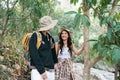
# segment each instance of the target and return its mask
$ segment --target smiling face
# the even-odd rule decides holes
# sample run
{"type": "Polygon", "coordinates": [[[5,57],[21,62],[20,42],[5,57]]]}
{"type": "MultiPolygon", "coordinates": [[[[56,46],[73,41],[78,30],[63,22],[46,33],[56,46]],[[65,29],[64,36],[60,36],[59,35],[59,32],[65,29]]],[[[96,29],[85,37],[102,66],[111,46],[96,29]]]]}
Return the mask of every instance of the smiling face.
{"type": "Polygon", "coordinates": [[[61,39],[64,41],[68,39],[69,35],[67,34],[70,34],[66,31],[64,29],[61,33],[61,39]]]}

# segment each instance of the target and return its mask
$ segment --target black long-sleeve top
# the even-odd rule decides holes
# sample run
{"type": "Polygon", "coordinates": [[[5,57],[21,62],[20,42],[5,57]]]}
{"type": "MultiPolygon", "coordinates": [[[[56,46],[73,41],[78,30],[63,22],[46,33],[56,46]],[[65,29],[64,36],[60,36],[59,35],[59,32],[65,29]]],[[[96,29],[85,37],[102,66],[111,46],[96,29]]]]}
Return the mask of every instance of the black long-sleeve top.
{"type": "Polygon", "coordinates": [[[54,69],[54,64],[58,62],[55,49],[55,45],[54,48],[51,48],[51,43],[50,39],[52,39],[52,43],[55,43],[53,38],[47,33],[48,37],[46,36],[41,32],[42,37],[42,41],[41,45],[38,49],[36,48],[37,38],[37,34],[34,32],[31,37],[30,39],[29,46],[29,50],[31,61],[31,65],[36,67],[36,68],[40,74],[44,73],[45,72],[45,68],[54,69]]]}

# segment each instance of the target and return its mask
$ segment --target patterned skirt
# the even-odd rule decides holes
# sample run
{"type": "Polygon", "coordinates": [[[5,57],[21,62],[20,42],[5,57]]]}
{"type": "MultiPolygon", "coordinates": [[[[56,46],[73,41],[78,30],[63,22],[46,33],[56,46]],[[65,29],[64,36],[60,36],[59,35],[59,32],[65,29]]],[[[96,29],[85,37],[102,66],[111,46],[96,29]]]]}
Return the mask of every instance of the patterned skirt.
{"type": "Polygon", "coordinates": [[[66,59],[68,58],[64,59],[59,58],[58,61],[58,68],[55,72],[55,80],[75,80],[73,69],[73,65],[71,59],[66,59]]]}

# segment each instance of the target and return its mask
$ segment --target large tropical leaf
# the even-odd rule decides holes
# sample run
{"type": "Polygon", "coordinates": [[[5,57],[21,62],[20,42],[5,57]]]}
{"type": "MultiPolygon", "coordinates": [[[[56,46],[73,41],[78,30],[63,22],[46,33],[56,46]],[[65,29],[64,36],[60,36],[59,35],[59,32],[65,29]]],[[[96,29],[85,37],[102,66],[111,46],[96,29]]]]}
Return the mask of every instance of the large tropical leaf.
{"type": "Polygon", "coordinates": [[[98,42],[94,44],[93,49],[97,52],[100,50],[101,46],[100,41],[98,41],[98,42]]]}
{"type": "Polygon", "coordinates": [[[90,24],[88,17],[85,15],[81,15],[80,18],[81,24],[87,27],[91,25],[90,24]]]}
{"type": "Polygon", "coordinates": [[[104,57],[107,55],[108,48],[105,46],[101,49],[101,51],[100,55],[104,57]]]}
{"type": "Polygon", "coordinates": [[[74,20],[74,22],[75,26],[79,26],[80,24],[80,15],[78,14],[76,14],[74,20]]]}
{"type": "Polygon", "coordinates": [[[108,36],[109,41],[112,40],[112,36],[113,32],[112,33],[112,28],[110,29],[109,30],[107,34],[107,38],[108,36]]]}
{"type": "Polygon", "coordinates": [[[116,65],[120,60],[120,48],[116,48],[110,51],[112,58],[112,59],[116,65]]]}
{"type": "Polygon", "coordinates": [[[69,11],[64,14],[77,14],[77,12],[75,11],[69,11]]]}
{"type": "Polygon", "coordinates": [[[120,31],[120,22],[118,23],[114,26],[114,32],[120,31]]]}
{"type": "Polygon", "coordinates": [[[78,3],[79,0],[70,0],[70,3],[73,3],[75,6],[77,2],[78,3]]]}

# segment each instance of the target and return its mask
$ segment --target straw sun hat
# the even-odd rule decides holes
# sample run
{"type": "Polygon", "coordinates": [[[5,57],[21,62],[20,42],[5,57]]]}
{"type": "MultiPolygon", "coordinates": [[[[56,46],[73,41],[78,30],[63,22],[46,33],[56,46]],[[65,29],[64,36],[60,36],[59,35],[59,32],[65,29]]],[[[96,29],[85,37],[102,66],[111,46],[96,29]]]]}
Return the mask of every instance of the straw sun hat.
{"type": "Polygon", "coordinates": [[[72,37],[73,36],[73,32],[72,32],[68,29],[64,28],[60,28],[58,32],[59,37],[60,35],[62,32],[62,31],[66,31],[69,32],[70,36],[72,37]]]}
{"type": "Polygon", "coordinates": [[[48,30],[52,28],[57,24],[58,20],[51,20],[53,19],[49,16],[45,16],[40,19],[39,20],[40,27],[39,31],[44,31],[48,30]]]}

